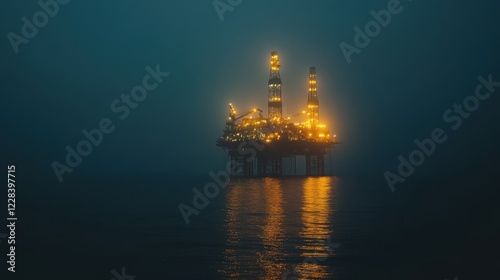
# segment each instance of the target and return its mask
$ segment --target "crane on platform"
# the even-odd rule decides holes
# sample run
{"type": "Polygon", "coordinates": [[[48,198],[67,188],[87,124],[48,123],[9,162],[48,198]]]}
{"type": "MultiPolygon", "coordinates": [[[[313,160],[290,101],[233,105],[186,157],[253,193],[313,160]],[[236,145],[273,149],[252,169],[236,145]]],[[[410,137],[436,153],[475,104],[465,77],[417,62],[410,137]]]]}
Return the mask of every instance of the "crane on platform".
{"type": "Polygon", "coordinates": [[[233,124],[238,120],[256,112],[260,112],[259,113],[260,116],[263,111],[260,109],[256,108],[250,111],[239,116],[236,116],[236,111],[233,105],[230,102],[229,106],[230,110],[228,124],[231,123],[233,124]]]}

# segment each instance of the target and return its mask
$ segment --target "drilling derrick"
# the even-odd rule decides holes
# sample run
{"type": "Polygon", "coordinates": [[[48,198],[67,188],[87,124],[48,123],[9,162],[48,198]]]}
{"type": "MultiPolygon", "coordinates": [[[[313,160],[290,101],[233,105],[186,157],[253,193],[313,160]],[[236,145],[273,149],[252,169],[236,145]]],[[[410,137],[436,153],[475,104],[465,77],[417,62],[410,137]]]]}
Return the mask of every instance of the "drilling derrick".
{"type": "Polygon", "coordinates": [[[319,124],[319,101],[317,93],[316,76],[316,67],[310,67],[309,72],[309,85],[307,105],[307,122],[313,129],[319,124]]]}
{"type": "Polygon", "coordinates": [[[270,74],[268,84],[268,118],[271,122],[276,123],[281,121],[282,117],[282,108],[281,85],[281,80],[279,71],[280,67],[279,57],[277,52],[271,52],[270,70],[270,74]]]}

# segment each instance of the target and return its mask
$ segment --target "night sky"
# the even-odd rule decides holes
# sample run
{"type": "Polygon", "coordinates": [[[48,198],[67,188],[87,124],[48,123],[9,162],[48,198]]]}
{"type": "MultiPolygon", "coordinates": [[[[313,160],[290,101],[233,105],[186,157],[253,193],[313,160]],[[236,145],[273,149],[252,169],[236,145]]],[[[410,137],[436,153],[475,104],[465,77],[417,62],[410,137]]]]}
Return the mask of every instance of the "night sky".
{"type": "Polygon", "coordinates": [[[223,128],[228,111],[227,104],[232,101],[240,113],[259,106],[266,112],[269,53],[276,50],[281,54],[284,112],[290,116],[305,108],[307,92],[307,73],[310,66],[317,66],[320,117],[344,143],[335,150],[335,173],[341,175],[373,174],[383,183],[383,171],[396,171],[400,153],[406,157],[415,148],[414,139],[428,138],[435,127],[442,127],[449,137],[413,176],[420,178],[465,172],[493,164],[498,167],[498,110],[500,89],[487,100],[455,132],[443,119],[444,112],[474,92],[480,75],[500,80],[500,41],[498,37],[498,3],[494,1],[401,1],[401,13],[392,16],[390,23],[348,63],[339,46],[343,42],[353,45],[354,27],[364,27],[373,18],[369,11],[387,9],[387,1],[245,1],[224,14],[222,22],[211,1],[72,1],[59,7],[58,13],[26,44],[20,44],[17,55],[7,37],[9,31],[21,35],[22,16],[32,20],[33,14],[42,9],[35,1],[2,1],[0,12],[2,40],[0,45],[2,108],[2,134],[1,141],[2,161],[22,164],[27,173],[47,177],[40,184],[57,184],[51,165],[53,161],[64,163],[67,145],[74,147],[84,138],[81,131],[96,128],[102,118],[110,118],[116,127],[71,174],[64,174],[65,184],[86,176],[177,176],[206,175],[209,171],[222,169],[227,159],[215,143],[223,128]],[[171,74],[121,121],[110,109],[111,102],[141,83],[148,65],[171,74]]]}

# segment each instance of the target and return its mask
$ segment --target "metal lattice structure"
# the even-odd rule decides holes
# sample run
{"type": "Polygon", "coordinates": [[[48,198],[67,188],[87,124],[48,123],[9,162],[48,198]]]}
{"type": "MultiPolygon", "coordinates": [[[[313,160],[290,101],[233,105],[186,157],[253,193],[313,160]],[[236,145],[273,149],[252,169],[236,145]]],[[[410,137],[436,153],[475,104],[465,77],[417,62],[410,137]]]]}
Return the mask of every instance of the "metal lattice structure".
{"type": "Polygon", "coordinates": [[[319,123],[319,101],[317,93],[316,67],[310,67],[309,72],[309,87],[308,91],[307,110],[307,120],[308,124],[312,127],[316,127],[319,123]]]}
{"type": "Polygon", "coordinates": [[[277,52],[272,52],[271,56],[270,67],[270,72],[268,84],[268,119],[272,122],[277,122],[281,121],[282,115],[282,103],[281,88],[282,84],[280,74],[280,63],[279,58],[277,52]]]}

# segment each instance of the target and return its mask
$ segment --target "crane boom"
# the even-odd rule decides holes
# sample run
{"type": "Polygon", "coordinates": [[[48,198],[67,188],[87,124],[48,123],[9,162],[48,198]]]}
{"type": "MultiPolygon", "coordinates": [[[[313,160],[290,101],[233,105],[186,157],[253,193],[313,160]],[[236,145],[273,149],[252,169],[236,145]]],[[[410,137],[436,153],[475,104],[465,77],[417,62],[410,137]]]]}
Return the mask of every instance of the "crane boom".
{"type": "Polygon", "coordinates": [[[229,107],[230,109],[229,118],[231,122],[234,122],[249,115],[258,111],[261,113],[263,112],[262,110],[257,108],[250,111],[239,116],[236,116],[236,111],[233,105],[230,102],[229,107]]]}

